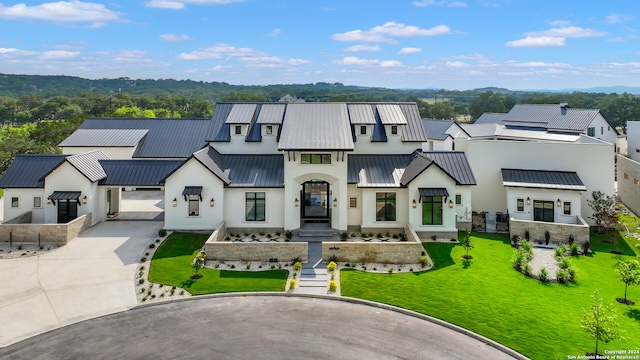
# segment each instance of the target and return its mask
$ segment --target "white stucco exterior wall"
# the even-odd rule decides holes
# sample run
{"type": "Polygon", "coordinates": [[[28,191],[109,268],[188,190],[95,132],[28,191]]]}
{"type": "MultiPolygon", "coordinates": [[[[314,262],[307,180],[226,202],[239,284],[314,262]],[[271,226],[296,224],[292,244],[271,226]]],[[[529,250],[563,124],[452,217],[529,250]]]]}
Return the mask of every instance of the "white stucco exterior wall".
{"type": "Polygon", "coordinates": [[[4,215],[2,220],[7,221],[12,219],[29,211],[32,211],[32,223],[44,223],[44,209],[46,205],[46,197],[42,188],[9,188],[4,190],[4,196],[3,207],[4,215]],[[36,208],[34,206],[34,197],[41,197],[41,206],[36,208]],[[12,207],[12,197],[18,197],[18,207],[12,207]]]}
{"type": "Polygon", "coordinates": [[[581,214],[582,199],[585,195],[581,191],[529,188],[506,187],[508,213],[515,219],[534,221],[534,201],[552,201],[554,205],[554,222],[558,223],[573,224],[577,224],[576,216],[581,214]],[[517,211],[517,198],[524,199],[524,211],[517,211]],[[564,214],[564,202],[571,202],[571,214],[567,215],[564,214]],[[561,207],[556,206],[559,198],[561,202],[561,207]],[[527,204],[526,198],[530,198],[530,204],[527,204]]]}
{"type": "Polygon", "coordinates": [[[348,215],[348,226],[360,226],[362,222],[363,205],[362,200],[362,189],[358,188],[355,184],[350,184],[347,186],[348,190],[348,197],[347,201],[348,209],[347,211],[348,215]],[[355,208],[350,206],[351,197],[355,197],[356,204],[355,208]]]}
{"type": "Polygon", "coordinates": [[[410,201],[408,198],[408,190],[405,188],[362,188],[362,197],[361,201],[362,205],[362,228],[377,228],[381,229],[392,228],[404,228],[407,222],[409,205],[410,201]],[[378,192],[396,193],[396,221],[376,221],[376,193],[380,193],[378,192]]]}
{"type": "Polygon", "coordinates": [[[196,160],[197,159],[191,158],[170,176],[166,179],[165,188],[165,228],[172,230],[210,230],[214,229],[224,220],[225,200],[223,182],[214,174],[196,160]],[[199,216],[189,216],[188,207],[188,203],[182,194],[185,186],[202,186],[202,198],[199,209],[200,213],[199,216]],[[210,207],[210,201],[212,197],[214,200],[214,206],[210,207]],[[175,197],[177,204],[174,208],[172,204],[175,197]]]}
{"type": "Polygon", "coordinates": [[[227,228],[261,228],[284,229],[284,188],[225,188],[225,202],[224,217],[227,228]],[[245,201],[247,192],[265,192],[265,221],[246,221],[245,211],[245,201]]]}
{"type": "Polygon", "coordinates": [[[417,232],[457,232],[456,221],[456,211],[455,204],[456,184],[454,180],[436,166],[430,166],[411,182],[407,187],[408,197],[409,221],[413,229],[417,232]],[[442,209],[443,225],[422,225],[422,208],[421,199],[419,193],[419,188],[446,188],[449,195],[446,201],[443,197],[443,205],[442,209]],[[412,200],[416,200],[418,206],[414,209],[411,204],[412,200]],[[449,200],[453,201],[454,205],[451,209],[448,204],[449,200]]]}
{"type": "Polygon", "coordinates": [[[472,201],[474,210],[492,212],[507,212],[507,202],[506,191],[502,184],[501,168],[568,171],[575,171],[589,190],[581,196],[581,206],[582,216],[585,220],[590,221],[591,210],[586,202],[591,196],[591,192],[599,190],[608,195],[614,195],[614,145],[598,141],[592,141],[588,143],[542,142],[524,142],[500,140],[469,140],[467,156],[478,184],[472,191],[472,201]]]}
{"type": "Polygon", "coordinates": [[[627,129],[627,148],[628,156],[635,161],[640,162],[640,121],[628,121],[626,131],[627,129]]]}
{"type": "MultiPolygon", "coordinates": [[[[593,127],[595,131],[595,137],[602,140],[612,144],[616,144],[617,140],[617,135],[615,129],[609,125],[609,124],[604,118],[601,114],[598,114],[590,124],[589,127],[593,127]]],[[[587,134],[587,132],[584,133],[587,134]]]]}
{"type": "MultiPolygon", "coordinates": [[[[98,195],[99,195],[97,182],[93,183],[66,161],[56,169],[49,174],[45,179],[45,186],[44,193],[45,198],[49,196],[55,191],[80,191],[81,193],[79,200],[81,204],[78,208],[78,217],[90,213],[92,213],[92,226],[102,220],[99,216],[94,216],[93,214],[98,214],[102,204],[98,195]],[[82,204],[82,199],[87,196],[87,204],[82,204]]],[[[56,205],[50,204],[45,205],[44,219],[45,223],[57,223],[57,204],[56,205]]]]}

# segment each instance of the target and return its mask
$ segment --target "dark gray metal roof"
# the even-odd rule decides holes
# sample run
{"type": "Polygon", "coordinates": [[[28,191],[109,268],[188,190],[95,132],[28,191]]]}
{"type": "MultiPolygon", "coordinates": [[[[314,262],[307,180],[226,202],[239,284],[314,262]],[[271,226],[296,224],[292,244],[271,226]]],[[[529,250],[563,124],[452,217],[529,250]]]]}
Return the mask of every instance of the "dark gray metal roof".
{"type": "Polygon", "coordinates": [[[99,160],[100,164],[106,172],[107,177],[99,182],[99,185],[126,186],[158,186],[162,180],[184,162],[184,160],[99,160]]]}
{"type": "Polygon", "coordinates": [[[503,120],[507,114],[505,113],[493,113],[485,112],[472,124],[503,124],[503,120]]]}
{"type": "Polygon", "coordinates": [[[373,105],[369,104],[347,104],[351,124],[358,125],[372,125],[376,123],[376,119],[374,113],[374,109],[373,105]]]}
{"type": "Polygon", "coordinates": [[[422,119],[422,124],[427,136],[427,138],[435,140],[444,140],[452,135],[445,133],[454,123],[454,121],[450,120],[422,119]]]}
{"type": "Polygon", "coordinates": [[[403,113],[407,122],[403,130],[402,137],[402,141],[409,142],[424,142],[428,140],[428,139],[423,127],[418,107],[415,103],[398,103],[397,106],[399,106],[403,113]]]}
{"type": "Polygon", "coordinates": [[[281,130],[278,148],[280,150],[353,150],[354,146],[346,103],[293,103],[288,104],[281,130]]]}
{"type": "Polygon", "coordinates": [[[427,152],[423,153],[417,153],[411,162],[406,168],[401,180],[402,185],[406,185],[414,179],[430,166],[434,164],[440,168],[460,185],[476,185],[476,181],[468,161],[464,152],[427,152]]]}
{"type": "Polygon", "coordinates": [[[225,122],[227,124],[247,124],[251,123],[256,113],[257,103],[243,103],[241,104],[235,104],[229,113],[225,122]]]}
{"type": "Polygon", "coordinates": [[[286,110],[286,104],[262,104],[257,120],[257,124],[281,124],[284,118],[285,108],[286,110]]]}
{"type": "Polygon", "coordinates": [[[185,187],[182,193],[183,196],[194,195],[200,196],[201,200],[202,200],[201,194],[202,192],[203,187],[201,186],[185,186],[185,187]]]}
{"type": "Polygon", "coordinates": [[[147,134],[148,130],[144,129],[78,129],[58,145],[60,147],[135,147],[144,137],[147,134]]]}
{"type": "Polygon", "coordinates": [[[222,157],[212,146],[208,146],[194,153],[192,157],[196,159],[201,163],[224,182],[227,186],[230,182],[228,175],[225,171],[225,165],[222,157]]]}
{"type": "Polygon", "coordinates": [[[533,170],[517,169],[502,169],[503,186],[508,187],[517,187],[540,188],[584,191],[588,190],[579,177],[576,172],[562,171],[533,170]]]}
{"type": "Polygon", "coordinates": [[[405,168],[409,163],[412,157],[411,155],[361,155],[349,154],[347,159],[348,177],[347,179],[348,183],[355,184],[359,187],[401,187],[400,179],[405,168]]]}
{"type": "Polygon", "coordinates": [[[47,197],[47,199],[56,200],[78,200],[82,192],[78,191],[54,191],[52,194],[47,197]]]}
{"type": "Polygon", "coordinates": [[[75,155],[67,156],[66,161],[68,162],[88,179],[92,182],[95,182],[103,179],[108,176],[100,164],[98,160],[105,160],[110,158],[100,150],[97,150],[89,152],[75,155]]]}
{"type": "Polygon", "coordinates": [[[377,104],[376,107],[381,119],[382,123],[385,125],[403,125],[407,124],[407,120],[404,113],[401,109],[397,104],[377,104]]]}
{"type": "Polygon", "coordinates": [[[278,153],[273,155],[222,155],[225,167],[228,171],[228,175],[231,181],[228,187],[284,187],[284,157],[278,153]]]}
{"type": "Polygon", "coordinates": [[[219,142],[229,142],[231,138],[230,131],[230,125],[225,123],[226,120],[234,105],[233,103],[217,103],[215,106],[214,113],[212,119],[212,126],[211,135],[208,140],[219,142]]]}
{"type": "Polygon", "coordinates": [[[145,129],[149,131],[133,154],[133,158],[187,158],[194,152],[206,145],[208,140],[214,138],[219,131],[224,122],[220,123],[212,119],[142,119],[120,118],[94,118],[84,120],[79,129],[145,129]]]}
{"type": "Polygon", "coordinates": [[[585,131],[589,125],[599,113],[599,109],[576,109],[567,107],[563,107],[559,104],[520,104],[514,106],[504,119],[505,122],[512,121],[541,123],[545,124],[547,129],[560,130],[564,130],[585,131]]]}
{"type": "Polygon", "coordinates": [[[25,155],[21,154],[16,156],[0,180],[0,188],[44,188],[44,184],[43,177],[65,160],[66,155],[25,155]]]}
{"type": "Polygon", "coordinates": [[[446,188],[419,188],[419,193],[421,197],[426,196],[444,196],[448,197],[450,195],[449,194],[446,188]]]}

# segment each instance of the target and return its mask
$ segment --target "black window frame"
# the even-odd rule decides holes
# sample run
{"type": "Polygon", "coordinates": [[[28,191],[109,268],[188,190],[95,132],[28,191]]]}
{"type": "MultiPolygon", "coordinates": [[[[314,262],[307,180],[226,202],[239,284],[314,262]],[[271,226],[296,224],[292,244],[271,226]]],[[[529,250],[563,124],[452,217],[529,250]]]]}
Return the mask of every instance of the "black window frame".
{"type": "Polygon", "coordinates": [[[200,195],[188,195],[187,199],[188,211],[188,216],[193,217],[199,217],[200,215],[200,195]],[[197,211],[192,211],[194,209],[197,211]]]}
{"type": "Polygon", "coordinates": [[[517,198],[516,201],[516,211],[520,212],[524,212],[525,210],[524,211],[525,202],[524,198],[517,198]]]}
{"type": "Polygon", "coordinates": [[[245,221],[255,222],[259,221],[263,222],[266,221],[266,192],[245,192],[245,221]],[[261,208],[262,212],[263,213],[259,214],[258,210],[261,202],[261,208]],[[247,209],[251,209],[251,211],[247,211],[247,209]],[[262,215],[261,218],[259,215],[262,215]]]}
{"type": "Polygon", "coordinates": [[[322,165],[329,165],[332,163],[331,154],[304,153],[303,152],[300,156],[301,164],[322,165]]]}
{"type": "Polygon", "coordinates": [[[397,135],[398,133],[398,126],[396,125],[392,125],[391,128],[391,134],[393,135],[397,135]]]}
{"type": "Polygon", "coordinates": [[[534,221],[551,222],[555,222],[555,202],[553,201],[538,200],[534,200],[534,221]]]}
{"type": "Polygon", "coordinates": [[[443,225],[444,221],[444,215],[443,196],[421,196],[422,210],[421,221],[422,225],[443,225]],[[430,213],[431,215],[427,222],[425,219],[425,209],[430,209],[430,213]],[[439,213],[439,222],[436,221],[436,214],[439,213]]]}
{"type": "Polygon", "coordinates": [[[42,197],[40,196],[34,196],[33,199],[33,207],[36,208],[41,208],[42,206],[42,197]],[[36,201],[37,199],[37,203],[36,201]]]}
{"type": "Polygon", "coordinates": [[[462,203],[462,195],[460,194],[456,194],[455,197],[455,204],[457,205],[461,205],[462,203]]]}
{"type": "Polygon", "coordinates": [[[273,126],[271,125],[266,125],[265,129],[265,133],[268,135],[272,135],[273,133],[273,126]]]}
{"type": "Polygon", "coordinates": [[[240,125],[235,125],[234,131],[235,135],[242,135],[242,126],[240,125]]]}
{"type": "Polygon", "coordinates": [[[563,215],[571,215],[571,202],[567,201],[563,202],[563,215]]]}
{"type": "Polygon", "coordinates": [[[12,196],[11,199],[11,208],[19,208],[20,206],[20,197],[18,196],[12,196]]]}
{"type": "Polygon", "coordinates": [[[393,222],[397,221],[397,192],[376,192],[376,221],[393,222]],[[380,211],[383,210],[382,216],[380,216],[380,211]],[[382,204],[381,208],[378,204],[382,204]],[[389,211],[393,208],[393,212],[389,211]]]}
{"type": "Polygon", "coordinates": [[[587,135],[593,137],[595,137],[595,127],[588,127],[587,130],[587,135]]]}
{"type": "Polygon", "coordinates": [[[360,128],[360,134],[362,135],[366,135],[367,133],[367,126],[365,125],[361,125],[360,128]]]}

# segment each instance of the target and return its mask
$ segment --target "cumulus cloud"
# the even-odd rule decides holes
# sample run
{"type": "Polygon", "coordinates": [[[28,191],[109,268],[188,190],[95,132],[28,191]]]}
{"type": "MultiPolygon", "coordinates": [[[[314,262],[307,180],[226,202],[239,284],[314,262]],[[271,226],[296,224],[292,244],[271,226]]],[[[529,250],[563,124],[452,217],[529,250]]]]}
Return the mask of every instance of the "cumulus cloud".
{"type": "Polygon", "coordinates": [[[426,36],[434,36],[451,34],[450,28],[445,25],[438,25],[430,29],[423,29],[416,26],[390,21],[382,25],[374,27],[368,30],[353,30],[342,33],[336,33],[331,36],[332,40],[341,41],[378,42],[389,43],[398,43],[394,38],[408,38],[426,36]]]}
{"type": "Polygon", "coordinates": [[[80,52],[74,51],[53,50],[51,51],[47,51],[42,54],[41,57],[44,60],[67,60],[75,58],[80,54],[80,52]]]}
{"type": "Polygon", "coordinates": [[[358,65],[362,66],[375,65],[379,64],[381,62],[378,60],[372,60],[364,59],[353,56],[349,56],[339,60],[333,61],[334,64],[341,65],[358,65]]]}
{"type": "Polygon", "coordinates": [[[506,47],[519,48],[529,48],[534,47],[534,48],[557,47],[561,47],[565,46],[565,38],[559,37],[550,37],[546,36],[540,37],[535,37],[527,36],[526,38],[518,40],[506,42],[506,47]]]}
{"type": "Polygon", "coordinates": [[[343,51],[348,52],[376,52],[381,51],[381,47],[378,45],[364,45],[360,44],[362,45],[356,45],[343,49],[343,51]]]}
{"type": "Polygon", "coordinates": [[[399,61],[395,60],[387,60],[389,61],[384,61],[380,62],[380,66],[383,67],[387,68],[398,67],[402,67],[402,65],[399,61]]]}
{"type": "Polygon", "coordinates": [[[612,13],[605,18],[605,23],[610,25],[614,25],[620,23],[629,21],[633,20],[633,17],[625,14],[618,14],[612,13]]]}
{"type": "Polygon", "coordinates": [[[9,19],[31,19],[58,22],[74,22],[78,23],[85,22],[91,23],[93,27],[100,27],[107,23],[122,21],[119,13],[108,9],[102,4],[72,0],[73,1],[63,1],[44,3],[39,5],[29,6],[23,3],[18,4],[11,6],[5,6],[0,3],[0,18],[9,19]]]}
{"type": "Polygon", "coordinates": [[[566,20],[554,20],[548,22],[551,26],[560,27],[568,26],[572,23],[570,21],[566,20]]]}
{"type": "Polygon", "coordinates": [[[205,5],[210,4],[219,5],[223,5],[233,3],[242,2],[245,0],[151,0],[144,3],[147,7],[178,10],[184,9],[186,6],[186,4],[205,5]]]}
{"type": "Polygon", "coordinates": [[[191,39],[188,35],[184,34],[183,35],[167,34],[163,34],[159,36],[161,40],[167,42],[175,42],[186,41],[191,39]]]}
{"type": "Polygon", "coordinates": [[[403,55],[410,55],[419,53],[423,50],[420,48],[408,47],[404,47],[406,48],[402,48],[399,52],[398,50],[398,54],[403,55]]]}
{"type": "Polygon", "coordinates": [[[450,7],[468,7],[468,4],[464,2],[460,1],[446,1],[426,0],[422,0],[420,1],[416,1],[412,2],[413,5],[417,7],[437,6],[450,7]]]}
{"type": "Polygon", "coordinates": [[[224,56],[236,57],[259,56],[264,56],[264,53],[250,48],[238,48],[224,43],[220,43],[206,48],[201,48],[188,53],[182,53],[178,55],[178,58],[184,60],[205,60],[220,59],[224,56]]]}

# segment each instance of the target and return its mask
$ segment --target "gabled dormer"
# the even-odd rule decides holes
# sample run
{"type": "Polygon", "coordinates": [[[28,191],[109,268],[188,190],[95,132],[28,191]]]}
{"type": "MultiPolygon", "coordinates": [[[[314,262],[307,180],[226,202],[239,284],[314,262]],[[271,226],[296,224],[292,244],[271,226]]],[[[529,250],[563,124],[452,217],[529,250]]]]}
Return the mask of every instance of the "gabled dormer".
{"type": "Polygon", "coordinates": [[[353,128],[354,136],[357,142],[358,139],[369,140],[372,138],[374,129],[376,122],[374,111],[374,106],[370,104],[349,104],[348,107],[350,121],[353,128]]]}
{"type": "Polygon", "coordinates": [[[235,104],[231,110],[225,122],[230,126],[230,133],[232,141],[237,138],[242,137],[244,139],[248,134],[249,127],[253,120],[256,112],[257,104],[253,103],[254,104],[235,104]]]}
{"type": "Polygon", "coordinates": [[[283,120],[286,107],[286,104],[262,104],[259,112],[258,117],[254,126],[261,126],[261,137],[277,137],[283,120]]]}
{"type": "Polygon", "coordinates": [[[376,106],[382,125],[384,126],[387,137],[396,137],[401,138],[407,124],[407,120],[401,108],[396,104],[378,104],[376,106]]]}

